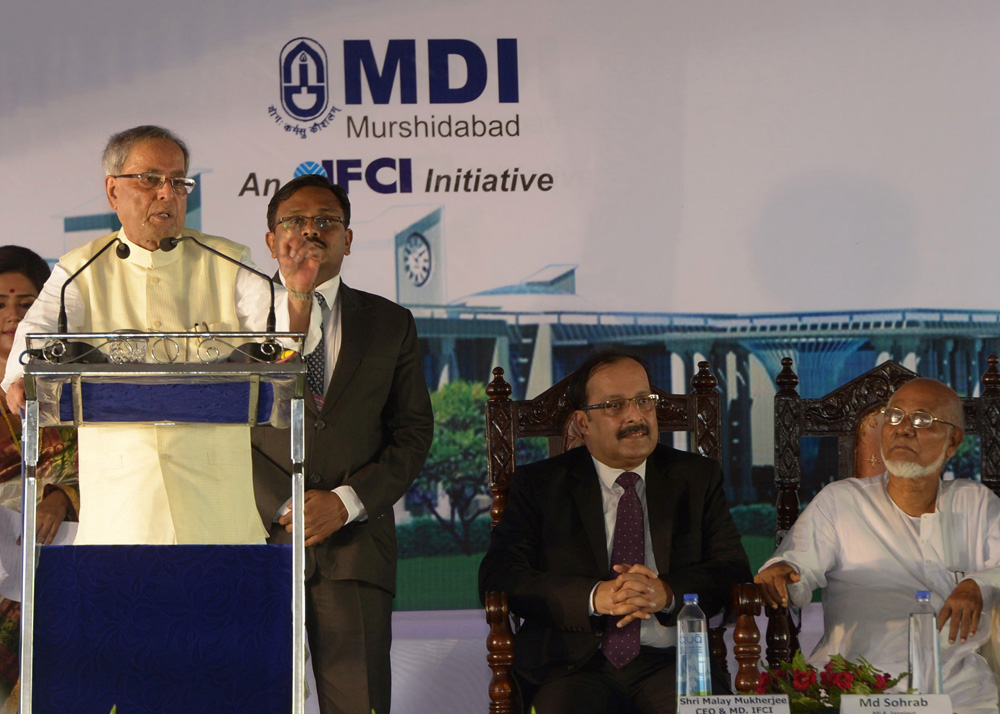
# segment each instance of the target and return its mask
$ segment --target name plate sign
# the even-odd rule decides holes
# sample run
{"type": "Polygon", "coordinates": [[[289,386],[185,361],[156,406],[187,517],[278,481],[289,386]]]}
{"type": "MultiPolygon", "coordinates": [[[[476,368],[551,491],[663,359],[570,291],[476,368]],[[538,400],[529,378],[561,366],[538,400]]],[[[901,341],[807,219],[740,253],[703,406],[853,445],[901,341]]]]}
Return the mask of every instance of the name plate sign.
{"type": "Polygon", "coordinates": [[[875,695],[844,695],[841,699],[840,714],[952,714],[953,710],[949,694],[943,694],[906,694],[884,693],[875,695]]]}
{"type": "Polygon", "coordinates": [[[679,698],[678,714],[790,714],[787,694],[768,694],[764,695],[746,694],[744,695],[713,695],[697,697],[691,697],[683,696],[679,698]]]}

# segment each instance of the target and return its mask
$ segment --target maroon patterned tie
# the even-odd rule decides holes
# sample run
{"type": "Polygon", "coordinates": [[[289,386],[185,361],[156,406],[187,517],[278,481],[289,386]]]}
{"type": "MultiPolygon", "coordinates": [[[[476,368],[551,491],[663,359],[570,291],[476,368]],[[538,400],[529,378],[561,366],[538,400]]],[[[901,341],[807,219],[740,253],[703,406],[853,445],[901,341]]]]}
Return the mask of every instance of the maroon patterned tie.
{"type": "MultiPolygon", "coordinates": [[[[644,564],[644,532],[642,507],[635,486],[640,476],[631,472],[623,472],[615,482],[625,490],[618,504],[611,555],[611,565],[622,564],[644,564]]],[[[620,669],[634,659],[639,652],[641,620],[635,620],[621,629],[616,626],[620,616],[608,616],[603,639],[603,650],[606,657],[615,667],[620,669]]],[[[618,577],[612,568],[611,577],[618,577]]]]}
{"type": "Polygon", "coordinates": [[[303,358],[308,368],[307,377],[307,382],[314,395],[317,407],[322,408],[325,395],[325,368],[326,364],[325,349],[325,313],[326,301],[323,295],[318,291],[314,293],[319,305],[321,313],[319,340],[315,349],[303,358]]]}

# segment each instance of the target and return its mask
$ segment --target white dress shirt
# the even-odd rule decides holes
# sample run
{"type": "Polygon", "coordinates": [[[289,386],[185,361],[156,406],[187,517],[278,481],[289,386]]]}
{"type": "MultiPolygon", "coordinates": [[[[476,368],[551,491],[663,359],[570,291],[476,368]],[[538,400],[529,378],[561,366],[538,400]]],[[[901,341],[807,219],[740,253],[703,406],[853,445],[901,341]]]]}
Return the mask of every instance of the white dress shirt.
{"type": "MultiPolygon", "coordinates": [[[[606,544],[610,563],[618,504],[625,490],[615,482],[622,473],[622,469],[608,466],[592,457],[600,482],[605,524],[606,544]]],[[[659,648],[676,647],[676,626],[662,626],[655,616],[641,621],[640,644],[659,648]]],[[[644,564],[654,572],[658,573],[652,548],[645,490],[645,477],[646,461],[630,471],[640,476],[635,486],[643,511],[644,543],[644,564]]],[[[590,595],[590,615],[597,614],[593,607],[596,584],[590,595]]],[[[676,597],[668,603],[662,612],[672,611],[676,597]]]]}
{"type": "MultiPolygon", "coordinates": [[[[342,330],[341,307],[339,293],[341,278],[339,274],[331,279],[317,286],[314,291],[322,294],[327,306],[322,308],[315,296],[310,316],[309,337],[306,342],[307,354],[311,353],[318,343],[319,330],[323,331],[325,345],[324,394],[328,388],[340,353],[342,338],[342,330]]],[[[347,523],[366,520],[367,514],[363,504],[353,488],[348,485],[341,485],[331,491],[340,497],[347,511],[347,523]]],[[[275,516],[275,521],[291,509],[290,497],[279,509],[275,516]]]]}

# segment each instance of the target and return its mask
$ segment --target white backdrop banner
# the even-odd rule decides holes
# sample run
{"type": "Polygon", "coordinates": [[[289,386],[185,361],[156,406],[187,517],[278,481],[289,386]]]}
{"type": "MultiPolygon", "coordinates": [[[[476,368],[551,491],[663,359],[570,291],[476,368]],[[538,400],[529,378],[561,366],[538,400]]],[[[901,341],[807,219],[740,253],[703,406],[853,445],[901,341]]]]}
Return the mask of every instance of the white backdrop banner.
{"type": "Polygon", "coordinates": [[[348,283],[414,304],[440,304],[520,280],[549,265],[576,265],[576,309],[675,312],[769,312],[913,307],[990,309],[1000,221],[1000,5],[993,2],[861,1],[834,3],[642,0],[610,6],[604,2],[367,2],[213,3],[177,0],[168,6],[108,0],[76,4],[39,0],[4,6],[0,27],[0,210],[7,219],[6,242],[27,244],[52,259],[108,229],[99,153],[110,133],[145,122],[165,125],[188,141],[199,186],[188,223],[251,245],[257,261],[267,266],[265,206],[278,185],[298,173],[321,171],[350,189],[356,240],[343,272],[348,283]],[[425,225],[424,241],[408,240],[415,224],[425,225]]]}

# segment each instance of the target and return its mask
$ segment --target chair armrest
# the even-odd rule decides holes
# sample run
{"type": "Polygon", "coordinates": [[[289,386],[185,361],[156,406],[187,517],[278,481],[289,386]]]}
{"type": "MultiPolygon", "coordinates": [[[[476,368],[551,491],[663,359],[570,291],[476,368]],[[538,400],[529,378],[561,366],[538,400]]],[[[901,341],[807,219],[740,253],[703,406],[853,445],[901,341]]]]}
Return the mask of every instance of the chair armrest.
{"type": "Polygon", "coordinates": [[[514,661],[514,644],[506,593],[502,591],[487,591],[485,599],[485,607],[486,619],[490,629],[487,641],[487,661],[492,673],[489,689],[490,705],[490,714],[514,714],[516,705],[513,679],[511,673],[514,661]]]}
{"type": "Polygon", "coordinates": [[[731,609],[736,618],[734,630],[734,655],[739,665],[734,688],[739,692],[752,692],[760,676],[759,664],[761,652],[759,628],[755,619],[763,610],[768,620],[766,636],[766,659],[769,667],[776,667],[782,662],[790,661],[794,653],[800,648],[798,640],[798,629],[786,607],[772,608],[765,607],[757,585],[753,583],[743,583],[734,587],[731,596],[731,609]]]}
{"type": "Polygon", "coordinates": [[[734,586],[731,595],[730,608],[736,619],[733,636],[734,642],[734,655],[739,665],[735,681],[735,690],[740,693],[752,692],[756,686],[760,675],[758,666],[761,654],[760,633],[755,617],[760,615],[763,603],[756,584],[752,583],[742,583],[734,586]]]}

